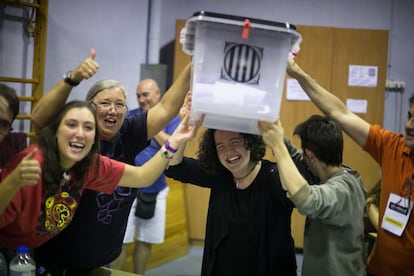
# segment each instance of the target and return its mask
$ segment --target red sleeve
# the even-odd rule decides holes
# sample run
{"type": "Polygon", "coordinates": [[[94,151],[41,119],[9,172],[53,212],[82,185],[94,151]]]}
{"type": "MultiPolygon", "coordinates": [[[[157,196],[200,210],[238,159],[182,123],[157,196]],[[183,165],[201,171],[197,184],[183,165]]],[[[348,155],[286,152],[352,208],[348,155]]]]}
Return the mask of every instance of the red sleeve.
{"type": "Polygon", "coordinates": [[[119,161],[113,160],[105,156],[98,155],[99,161],[98,167],[99,165],[98,173],[93,167],[89,170],[85,180],[85,188],[102,192],[109,194],[111,194],[118,184],[124,173],[125,168],[125,164],[119,161]]]}

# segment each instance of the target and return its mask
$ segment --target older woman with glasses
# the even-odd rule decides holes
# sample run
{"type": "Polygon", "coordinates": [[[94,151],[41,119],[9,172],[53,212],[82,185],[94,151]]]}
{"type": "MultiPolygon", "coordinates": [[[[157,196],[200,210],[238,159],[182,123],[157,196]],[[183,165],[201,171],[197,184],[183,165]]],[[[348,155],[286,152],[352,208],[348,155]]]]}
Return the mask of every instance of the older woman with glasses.
{"type": "MultiPolygon", "coordinates": [[[[122,249],[124,235],[131,206],[137,194],[137,189],[122,187],[117,187],[113,193],[109,195],[90,190],[86,190],[82,197],[81,203],[71,225],[60,234],[47,242],[36,250],[37,263],[47,260],[51,266],[50,270],[63,269],[67,271],[71,271],[75,274],[91,270],[110,263],[118,257],[122,249]],[[53,256],[49,253],[53,251],[53,256]]],[[[146,112],[136,116],[126,118],[127,106],[125,88],[116,80],[102,80],[95,83],[89,90],[86,96],[86,101],[90,102],[95,106],[97,113],[97,122],[100,135],[101,154],[113,159],[134,165],[135,156],[149,144],[150,139],[166,126],[178,112],[189,89],[190,71],[189,64],[165,94],[159,103],[146,112]]],[[[76,69],[69,73],[48,93],[41,100],[37,105],[32,115],[32,120],[36,127],[40,130],[65,102],[73,87],[83,80],[92,77],[100,67],[95,60],[95,51],[91,50],[89,56],[76,69]]]]}

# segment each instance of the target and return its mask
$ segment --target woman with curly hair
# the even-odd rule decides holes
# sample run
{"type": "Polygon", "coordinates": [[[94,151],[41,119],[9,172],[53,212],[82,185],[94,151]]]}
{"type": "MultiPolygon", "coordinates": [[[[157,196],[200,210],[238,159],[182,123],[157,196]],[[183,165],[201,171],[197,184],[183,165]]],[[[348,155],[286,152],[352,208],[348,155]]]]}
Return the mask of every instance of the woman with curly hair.
{"type": "MultiPolygon", "coordinates": [[[[295,249],[290,227],[293,204],[286,196],[286,192],[281,187],[277,165],[267,160],[263,159],[266,148],[261,136],[221,130],[207,129],[202,138],[199,146],[198,159],[183,157],[184,146],[179,149],[166,172],[167,176],[183,182],[192,184],[210,189],[210,194],[202,268],[201,275],[296,275],[296,266],[295,249]]],[[[297,164],[309,180],[312,176],[303,160],[296,158],[297,164]]],[[[299,156],[298,152],[291,151],[292,157],[299,156]]]]}

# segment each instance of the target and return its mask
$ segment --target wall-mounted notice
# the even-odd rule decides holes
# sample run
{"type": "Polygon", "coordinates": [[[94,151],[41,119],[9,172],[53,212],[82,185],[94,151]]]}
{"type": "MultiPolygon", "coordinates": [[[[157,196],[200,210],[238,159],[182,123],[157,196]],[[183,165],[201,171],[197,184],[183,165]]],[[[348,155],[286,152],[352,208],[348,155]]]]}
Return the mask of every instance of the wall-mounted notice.
{"type": "Polygon", "coordinates": [[[346,105],[349,110],[355,113],[367,113],[367,107],[368,103],[367,100],[363,99],[347,99],[346,101],[346,105]]]}
{"type": "Polygon", "coordinates": [[[376,66],[368,66],[354,65],[350,65],[349,68],[348,85],[351,86],[371,87],[375,87],[377,86],[378,78],[378,67],[376,66]]]}
{"type": "Polygon", "coordinates": [[[287,78],[286,91],[286,99],[288,100],[301,101],[310,101],[310,99],[300,85],[296,79],[289,78],[288,80],[287,78]]]}

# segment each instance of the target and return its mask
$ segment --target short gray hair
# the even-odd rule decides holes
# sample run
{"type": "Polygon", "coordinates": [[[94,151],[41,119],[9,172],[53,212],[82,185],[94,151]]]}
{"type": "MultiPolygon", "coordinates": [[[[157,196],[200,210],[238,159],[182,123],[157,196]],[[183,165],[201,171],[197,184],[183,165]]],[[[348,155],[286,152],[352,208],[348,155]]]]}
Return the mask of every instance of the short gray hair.
{"type": "Polygon", "coordinates": [[[116,87],[120,88],[124,94],[124,95],[126,99],[126,91],[122,84],[118,81],[114,80],[101,80],[97,82],[89,89],[85,99],[87,102],[91,102],[95,97],[98,93],[105,89],[108,89],[116,87]]]}

